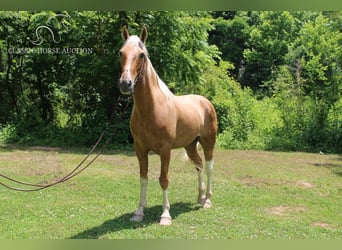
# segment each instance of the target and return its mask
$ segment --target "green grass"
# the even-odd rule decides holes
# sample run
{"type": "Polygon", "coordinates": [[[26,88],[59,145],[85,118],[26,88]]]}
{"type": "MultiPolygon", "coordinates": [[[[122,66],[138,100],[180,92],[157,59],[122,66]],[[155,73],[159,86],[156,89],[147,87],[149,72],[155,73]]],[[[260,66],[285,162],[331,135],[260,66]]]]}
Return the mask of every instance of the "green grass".
{"type": "MultiPolygon", "coordinates": [[[[197,192],[197,174],[193,166],[183,161],[183,150],[173,150],[170,173],[169,197],[173,224],[169,227],[161,227],[158,223],[162,210],[162,193],[158,182],[159,172],[159,160],[157,155],[150,155],[149,183],[147,196],[148,204],[145,210],[145,220],[141,223],[133,223],[129,221],[132,213],[137,207],[139,194],[139,172],[135,155],[132,151],[109,151],[99,157],[91,167],[75,178],[67,182],[45,190],[31,193],[14,192],[0,187],[0,239],[48,239],[63,238],[144,239],[220,239],[342,239],[342,157],[338,155],[326,155],[303,153],[286,153],[276,152],[216,150],[213,192],[213,209],[203,209],[196,204],[197,192]]],[[[36,182],[61,176],[78,164],[86,154],[86,149],[31,148],[6,145],[0,145],[0,172],[28,181],[36,182]]]]}

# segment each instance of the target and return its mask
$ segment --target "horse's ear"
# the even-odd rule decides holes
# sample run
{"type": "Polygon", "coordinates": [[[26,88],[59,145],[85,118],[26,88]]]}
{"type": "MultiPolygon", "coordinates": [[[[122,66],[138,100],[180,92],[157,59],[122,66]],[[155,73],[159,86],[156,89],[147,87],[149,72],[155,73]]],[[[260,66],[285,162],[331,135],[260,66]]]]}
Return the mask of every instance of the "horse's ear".
{"type": "Polygon", "coordinates": [[[145,43],[147,39],[148,33],[145,25],[144,27],[143,25],[140,36],[140,40],[145,44],[145,43]]]}
{"type": "Polygon", "coordinates": [[[124,25],[122,29],[122,33],[121,34],[124,41],[126,41],[129,37],[130,36],[127,29],[126,25],[124,25]]]}

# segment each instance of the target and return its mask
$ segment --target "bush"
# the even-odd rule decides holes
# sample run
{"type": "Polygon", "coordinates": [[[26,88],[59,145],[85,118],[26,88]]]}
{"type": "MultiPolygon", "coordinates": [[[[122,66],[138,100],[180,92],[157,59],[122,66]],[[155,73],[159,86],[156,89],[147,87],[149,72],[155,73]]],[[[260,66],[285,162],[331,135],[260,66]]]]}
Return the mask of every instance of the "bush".
{"type": "Polygon", "coordinates": [[[110,143],[111,147],[119,147],[130,144],[131,140],[127,118],[125,119],[117,124],[113,124],[104,122],[98,122],[98,120],[88,120],[82,124],[74,124],[64,127],[56,125],[52,125],[41,122],[31,123],[29,126],[27,123],[9,124],[1,128],[0,129],[0,142],[5,143],[12,143],[28,145],[52,146],[57,147],[86,146],[88,147],[93,146],[100,136],[103,131],[106,130],[105,135],[101,143],[103,143],[114,133],[113,137],[110,143]]]}

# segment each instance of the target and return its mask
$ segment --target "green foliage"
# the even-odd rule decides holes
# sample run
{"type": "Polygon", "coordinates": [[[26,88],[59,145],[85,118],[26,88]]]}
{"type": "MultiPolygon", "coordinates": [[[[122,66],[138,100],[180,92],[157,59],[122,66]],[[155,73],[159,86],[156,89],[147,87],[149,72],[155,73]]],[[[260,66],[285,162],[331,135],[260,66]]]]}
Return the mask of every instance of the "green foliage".
{"type": "Polygon", "coordinates": [[[341,60],[342,56],[340,43],[341,41],[341,34],[338,30],[337,26],[333,25],[329,20],[321,15],[318,15],[314,20],[303,25],[303,29],[300,31],[299,35],[292,45],[287,57],[289,64],[281,67],[278,72],[278,76],[272,84],[274,96],[281,112],[284,125],[277,130],[276,137],[281,138],[288,142],[287,149],[304,150],[314,150],[341,151],[341,120],[337,106],[341,99],[341,60]]]}
{"type": "Polygon", "coordinates": [[[213,103],[217,112],[219,129],[218,144],[221,148],[246,149],[265,149],[267,141],[269,136],[269,132],[280,122],[277,115],[276,105],[269,100],[271,99],[266,99],[259,101],[254,97],[251,90],[247,89],[242,89],[238,82],[226,75],[226,73],[233,65],[220,60],[219,65],[210,67],[203,76],[204,83],[201,87],[201,93],[208,97],[213,103]]]}
{"type": "Polygon", "coordinates": [[[252,149],[256,150],[275,149],[269,146],[274,137],[274,130],[278,127],[282,125],[282,121],[280,117],[280,113],[277,106],[272,99],[268,98],[261,100],[257,100],[252,94],[251,90],[242,90],[237,84],[230,96],[230,98],[226,99],[216,99],[214,102],[215,107],[220,117],[219,125],[222,131],[218,137],[218,143],[221,148],[242,149],[252,149]]]}
{"type": "MultiPolygon", "coordinates": [[[[2,75],[5,79],[1,83],[5,89],[1,112],[2,124],[16,127],[16,133],[9,140],[21,143],[66,144],[90,144],[94,142],[107,123],[111,123],[110,118],[116,100],[119,100],[119,108],[126,104],[123,98],[118,98],[120,94],[115,81],[119,75],[119,65],[117,53],[122,44],[121,27],[124,23],[129,26],[131,34],[139,34],[142,24],[146,25],[151,35],[147,45],[153,63],[160,75],[178,93],[197,92],[201,77],[206,68],[215,63],[214,58],[218,57],[218,49],[214,46],[209,46],[206,42],[211,24],[211,16],[205,12],[98,12],[91,11],[77,12],[61,12],[43,11],[41,12],[23,12],[19,14],[10,12],[1,12],[0,17],[7,22],[7,29],[2,28],[1,38],[2,58],[8,58],[7,62],[3,59],[2,75]],[[68,48],[84,48],[90,53],[60,53],[68,48]],[[45,29],[37,30],[41,26],[49,26],[56,36],[51,38],[51,33],[45,29]],[[31,44],[37,38],[42,38],[41,44],[31,44]],[[19,50],[17,48],[27,48],[30,52],[19,50]],[[10,53],[9,47],[14,49],[15,53],[10,53]],[[45,49],[44,53],[36,52],[40,50],[45,49]],[[24,31],[18,33],[18,27],[24,31]],[[5,113],[10,109],[11,115],[5,113]]],[[[127,144],[130,140],[128,125],[128,117],[119,123],[120,132],[115,135],[114,141],[118,144],[127,144]]]]}
{"type": "MultiPolygon", "coordinates": [[[[254,90],[249,96],[258,100],[247,101],[257,108],[246,108],[240,103],[246,103],[246,98],[240,100],[243,95],[225,95],[229,100],[222,101],[217,105],[221,123],[220,132],[219,141],[224,147],[241,148],[255,148],[253,142],[262,142],[257,144],[263,148],[277,150],[300,150],[341,152],[341,112],[340,108],[342,83],[341,74],[341,12],[290,12],[270,12],[239,12],[226,18],[225,12],[221,16],[217,13],[215,23],[217,28],[212,41],[222,49],[227,49],[225,40],[237,47],[234,51],[235,55],[230,58],[234,65],[235,78],[244,86],[249,86],[254,90]],[[229,38],[220,42],[219,37],[225,38],[229,36],[221,27],[229,27],[235,20],[238,22],[245,21],[241,29],[240,42],[231,43],[229,38]],[[266,128],[262,128],[263,124],[256,120],[263,121],[268,124],[268,120],[276,122],[266,128]],[[260,108],[268,104],[273,108],[260,112],[260,108]],[[232,112],[240,118],[235,120],[231,114],[227,120],[228,114],[232,112]],[[246,37],[241,33],[247,30],[251,31],[246,37]],[[242,130],[238,133],[234,132],[234,127],[242,130]],[[260,115],[266,113],[266,118],[260,115]]],[[[231,30],[231,40],[237,34],[231,30]]],[[[226,55],[227,51],[222,51],[222,55],[226,55]]],[[[244,88],[243,92],[249,91],[244,88]]]]}
{"type": "Polygon", "coordinates": [[[242,66],[243,62],[243,52],[247,47],[247,43],[250,36],[250,27],[247,23],[246,18],[241,17],[237,15],[232,19],[225,19],[227,18],[223,13],[218,13],[218,18],[214,19],[213,24],[215,28],[210,31],[209,43],[214,44],[219,48],[222,54],[222,59],[234,63],[235,67],[229,70],[230,74],[236,79],[240,78],[239,71],[242,66]]]}
{"type": "Polygon", "coordinates": [[[282,12],[273,11],[269,12],[261,12],[260,17],[259,24],[255,25],[251,30],[247,48],[243,51],[246,64],[241,81],[243,85],[249,86],[255,89],[257,87],[270,80],[273,71],[280,65],[284,64],[284,56],[287,54],[289,45],[293,38],[293,36],[296,32],[294,23],[294,19],[289,12],[282,12]]]}
{"type": "Polygon", "coordinates": [[[274,128],[274,135],[269,143],[268,147],[273,149],[284,150],[298,150],[303,149],[304,142],[303,141],[303,129],[305,125],[305,122],[308,118],[309,112],[307,99],[303,97],[302,90],[299,82],[296,82],[287,66],[282,66],[279,70],[278,76],[273,87],[273,98],[272,98],[278,107],[282,123],[278,124],[278,126],[274,128]]]}
{"type": "Polygon", "coordinates": [[[119,114],[128,100],[121,96],[116,83],[120,73],[118,51],[122,45],[121,30],[122,25],[127,25],[131,34],[139,34],[142,25],[146,25],[150,34],[147,43],[150,58],[159,75],[177,95],[193,93],[204,95],[213,102],[217,111],[219,123],[218,145],[225,148],[300,150],[342,152],[341,84],[342,30],[341,12],[233,11],[118,11],[114,12],[92,11],[71,11],[7,12],[1,11],[0,16],[0,140],[15,143],[58,145],[92,145],[106,126],[113,131],[117,127],[114,138],[114,144],[123,146],[132,143],[128,123],[130,106],[126,116],[120,121],[111,119],[113,107],[117,105],[119,114]],[[48,26],[52,31],[39,29],[40,26],[48,26]],[[69,53],[64,49],[77,49],[69,53]],[[52,40],[51,31],[56,36],[52,40]],[[42,44],[34,43],[40,39],[42,44]]]}

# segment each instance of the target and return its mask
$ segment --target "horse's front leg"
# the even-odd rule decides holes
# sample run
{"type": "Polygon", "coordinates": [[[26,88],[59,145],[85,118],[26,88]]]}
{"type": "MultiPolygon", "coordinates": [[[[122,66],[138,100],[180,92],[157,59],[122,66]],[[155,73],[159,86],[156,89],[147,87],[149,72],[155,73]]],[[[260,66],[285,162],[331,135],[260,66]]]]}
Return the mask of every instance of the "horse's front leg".
{"type": "Polygon", "coordinates": [[[140,222],[143,220],[144,216],[144,208],[147,204],[146,200],[146,196],[148,180],[148,151],[145,151],[141,150],[137,147],[136,146],[136,151],[137,157],[139,161],[140,173],[140,197],[138,209],[135,211],[131,219],[131,221],[136,222],[140,222]]]}
{"type": "Polygon", "coordinates": [[[170,204],[168,198],[168,190],[167,192],[169,180],[168,179],[168,170],[170,161],[171,149],[169,149],[164,152],[160,154],[161,164],[161,172],[159,180],[163,193],[163,212],[161,216],[160,225],[171,225],[172,223],[172,217],[171,217],[169,212],[170,208],[170,204]]]}

